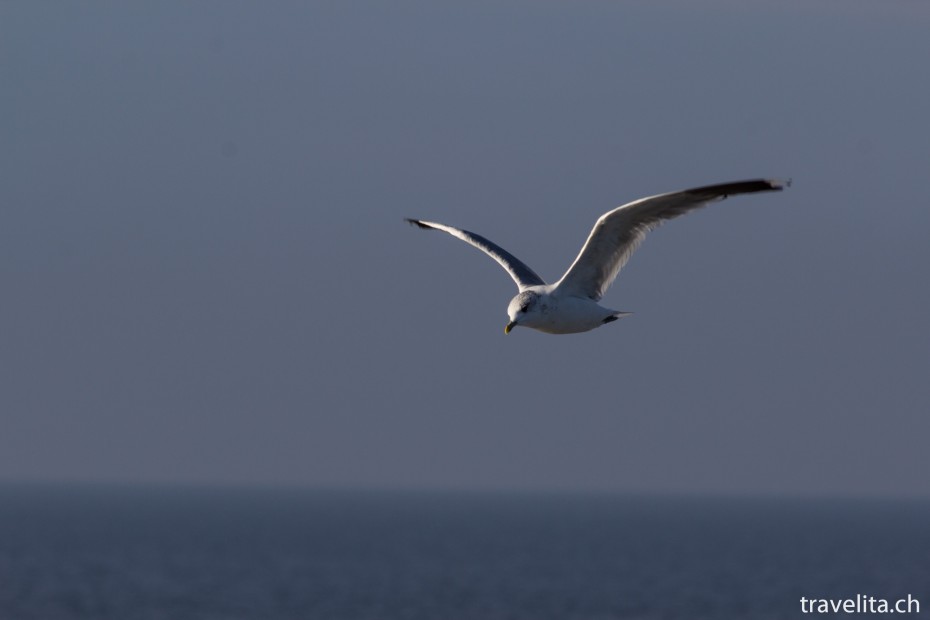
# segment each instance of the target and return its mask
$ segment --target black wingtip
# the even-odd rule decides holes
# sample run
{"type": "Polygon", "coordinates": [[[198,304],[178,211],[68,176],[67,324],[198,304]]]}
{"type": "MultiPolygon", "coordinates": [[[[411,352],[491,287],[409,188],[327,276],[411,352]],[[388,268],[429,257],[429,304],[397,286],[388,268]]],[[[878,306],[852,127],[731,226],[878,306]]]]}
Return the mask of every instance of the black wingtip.
{"type": "Polygon", "coordinates": [[[791,186],[791,180],[769,179],[757,179],[751,180],[727,183],[701,187],[685,191],[691,194],[701,196],[706,196],[709,200],[715,197],[724,198],[734,195],[771,191],[781,191],[785,188],[791,186]]]}
{"type": "Polygon", "coordinates": [[[404,218],[404,220],[411,225],[416,226],[422,229],[430,229],[431,227],[423,223],[422,221],[410,218],[404,218]]]}

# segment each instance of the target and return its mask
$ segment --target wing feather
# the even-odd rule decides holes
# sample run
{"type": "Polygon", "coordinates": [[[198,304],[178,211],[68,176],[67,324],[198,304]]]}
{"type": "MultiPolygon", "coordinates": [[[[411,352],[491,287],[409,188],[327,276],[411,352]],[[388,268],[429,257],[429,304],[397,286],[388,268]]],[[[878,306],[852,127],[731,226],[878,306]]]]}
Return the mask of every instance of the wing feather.
{"type": "Polygon", "coordinates": [[[443,231],[479,249],[489,256],[504,268],[516,283],[520,291],[532,286],[546,284],[543,280],[530,268],[514,256],[499,246],[482,236],[468,231],[437,223],[413,219],[405,218],[408,223],[424,229],[433,229],[443,231]]]}
{"type": "Polygon", "coordinates": [[[649,231],[657,227],[663,222],[732,195],[769,191],[779,191],[791,183],[774,180],[756,179],[701,187],[643,198],[621,206],[605,214],[598,219],[587,240],[575,260],[553,289],[564,295],[587,297],[596,301],[600,300],[617,275],[649,231]]]}

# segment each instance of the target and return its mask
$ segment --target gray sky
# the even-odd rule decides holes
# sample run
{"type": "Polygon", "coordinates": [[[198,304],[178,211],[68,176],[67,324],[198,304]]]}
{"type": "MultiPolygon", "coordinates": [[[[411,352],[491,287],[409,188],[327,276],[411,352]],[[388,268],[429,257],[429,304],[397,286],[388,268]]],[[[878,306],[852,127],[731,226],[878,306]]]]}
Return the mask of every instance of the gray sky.
{"type": "Polygon", "coordinates": [[[0,3],[0,171],[0,479],[253,483],[322,486],[561,489],[717,493],[930,494],[930,284],[930,199],[930,86],[923,69],[930,54],[930,8],[918,2],[400,2],[223,2],[0,3]],[[422,217],[478,231],[515,253],[548,280],[560,277],[601,212],[643,195],[757,176],[793,177],[795,186],[781,194],[737,198],[671,223],[649,236],[603,301],[635,316],[586,334],[556,337],[519,329],[504,337],[505,307],[516,289],[499,266],[453,238],[408,228],[401,217],[422,217]]]}

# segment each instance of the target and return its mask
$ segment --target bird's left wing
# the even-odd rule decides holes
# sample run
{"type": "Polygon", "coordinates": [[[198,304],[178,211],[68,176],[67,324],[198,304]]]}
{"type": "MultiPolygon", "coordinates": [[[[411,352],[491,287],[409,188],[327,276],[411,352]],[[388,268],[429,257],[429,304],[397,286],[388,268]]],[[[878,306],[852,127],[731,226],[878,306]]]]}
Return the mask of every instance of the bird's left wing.
{"type": "Polygon", "coordinates": [[[778,191],[790,183],[766,179],[758,179],[702,187],[643,198],[621,206],[605,214],[599,218],[576,259],[556,285],[554,292],[600,300],[618,273],[648,232],[666,220],[674,218],[714,201],[721,200],[731,195],[768,191],[778,191]]]}
{"type": "Polygon", "coordinates": [[[405,218],[407,222],[424,229],[433,229],[443,231],[479,249],[492,258],[505,269],[515,282],[521,291],[531,286],[546,284],[535,272],[514,256],[489,240],[477,234],[442,224],[414,219],[405,218]]]}

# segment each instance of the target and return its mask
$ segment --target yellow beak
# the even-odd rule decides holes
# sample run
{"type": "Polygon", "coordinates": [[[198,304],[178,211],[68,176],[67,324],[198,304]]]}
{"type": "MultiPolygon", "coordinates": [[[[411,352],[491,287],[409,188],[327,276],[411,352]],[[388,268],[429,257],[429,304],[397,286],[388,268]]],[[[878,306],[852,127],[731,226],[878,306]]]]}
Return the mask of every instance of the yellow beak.
{"type": "Polygon", "coordinates": [[[505,326],[504,330],[505,334],[509,334],[510,332],[517,323],[515,321],[511,321],[505,326]]]}

